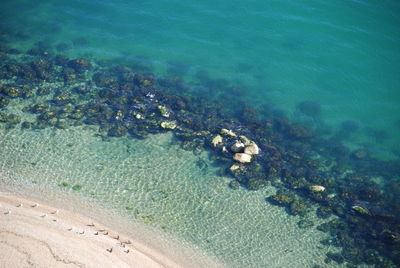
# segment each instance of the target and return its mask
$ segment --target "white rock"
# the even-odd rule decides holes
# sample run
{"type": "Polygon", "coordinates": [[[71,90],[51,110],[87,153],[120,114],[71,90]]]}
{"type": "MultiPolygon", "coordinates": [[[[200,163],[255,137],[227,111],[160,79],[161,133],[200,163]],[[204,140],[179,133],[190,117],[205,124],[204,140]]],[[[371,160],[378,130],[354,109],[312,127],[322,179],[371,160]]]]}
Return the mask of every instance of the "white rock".
{"type": "Polygon", "coordinates": [[[258,144],[253,143],[249,145],[246,145],[245,150],[244,148],[244,153],[251,155],[255,155],[259,154],[259,150],[260,151],[258,146],[256,145],[258,144]]]}
{"type": "Polygon", "coordinates": [[[325,191],[325,187],[320,185],[312,185],[311,187],[310,185],[310,190],[313,192],[321,192],[325,191]]]}
{"type": "Polygon", "coordinates": [[[244,146],[245,146],[242,142],[238,141],[236,141],[235,144],[234,143],[231,147],[231,150],[236,153],[237,153],[243,150],[244,146]]]}
{"type": "Polygon", "coordinates": [[[242,163],[250,163],[252,159],[251,155],[243,153],[238,153],[234,154],[233,158],[234,160],[239,162],[242,163]]]}
{"type": "Polygon", "coordinates": [[[223,142],[223,140],[222,136],[218,135],[217,135],[212,139],[211,144],[215,147],[217,147],[219,144],[223,142]]]}

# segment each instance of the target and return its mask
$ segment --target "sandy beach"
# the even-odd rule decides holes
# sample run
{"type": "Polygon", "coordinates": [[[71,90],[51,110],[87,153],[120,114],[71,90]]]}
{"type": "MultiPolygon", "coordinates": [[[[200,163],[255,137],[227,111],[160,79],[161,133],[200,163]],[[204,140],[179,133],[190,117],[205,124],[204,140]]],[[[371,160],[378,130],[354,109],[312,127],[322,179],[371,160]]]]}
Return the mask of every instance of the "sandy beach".
{"type": "Polygon", "coordinates": [[[133,238],[114,231],[88,217],[62,209],[58,209],[54,207],[5,193],[0,193],[0,267],[110,267],[183,267],[166,256],[139,243],[133,238]]]}

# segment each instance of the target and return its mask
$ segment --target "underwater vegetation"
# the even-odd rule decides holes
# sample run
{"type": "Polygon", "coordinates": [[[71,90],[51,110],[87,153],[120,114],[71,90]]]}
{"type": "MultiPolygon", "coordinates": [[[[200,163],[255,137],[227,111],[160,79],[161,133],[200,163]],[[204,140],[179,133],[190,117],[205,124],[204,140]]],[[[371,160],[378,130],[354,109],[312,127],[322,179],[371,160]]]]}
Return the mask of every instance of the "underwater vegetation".
{"type": "MultiPolygon", "coordinates": [[[[348,149],[339,142],[347,135],[358,130],[358,125],[353,122],[343,123],[339,138],[328,141],[319,136],[312,127],[293,122],[282,114],[263,116],[260,111],[236,97],[222,94],[219,98],[206,96],[215,88],[224,88],[232,93],[238,90],[223,80],[212,80],[204,73],[197,76],[204,81],[205,90],[195,94],[175,73],[185,72],[187,67],[171,62],[173,76],[159,77],[134,65],[119,65],[112,62],[98,62],[83,58],[71,58],[55,53],[47,44],[40,43],[26,52],[18,51],[5,44],[0,44],[0,123],[3,128],[10,129],[19,127],[28,131],[46,128],[64,129],[85,124],[97,126],[99,135],[105,138],[127,136],[143,139],[150,134],[172,131],[185,149],[197,154],[208,149],[216,163],[224,169],[223,174],[233,177],[228,186],[233,189],[244,187],[250,191],[260,190],[267,185],[273,185],[278,191],[274,194],[266,197],[266,202],[283,207],[289,214],[299,218],[298,228],[314,228],[330,234],[331,238],[320,242],[342,249],[340,253],[327,253],[326,262],[347,263],[349,267],[365,263],[381,267],[394,267],[400,264],[400,163],[396,161],[382,161],[371,157],[367,148],[348,149]],[[26,100],[20,112],[35,115],[35,120],[27,121],[23,117],[7,110],[13,102],[26,100]],[[315,206],[319,218],[328,220],[324,224],[314,227],[314,223],[307,217],[315,206]]],[[[322,109],[317,103],[307,101],[299,104],[297,109],[311,117],[318,117],[322,109]]],[[[77,191],[82,190],[82,185],[71,185],[64,181],[59,187],[69,187],[77,191]]],[[[68,48],[60,43],[55,51],[62,51],[68,48]]],[[[75,40],[81,45],[85,40],[75,40]]]]}

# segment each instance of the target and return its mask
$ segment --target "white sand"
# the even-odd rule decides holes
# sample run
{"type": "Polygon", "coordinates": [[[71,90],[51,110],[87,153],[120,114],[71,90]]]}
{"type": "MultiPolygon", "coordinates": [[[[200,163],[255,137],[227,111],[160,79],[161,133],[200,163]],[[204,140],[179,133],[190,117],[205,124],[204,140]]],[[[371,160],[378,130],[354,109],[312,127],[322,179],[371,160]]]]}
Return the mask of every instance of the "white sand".
{"type": "Polygon", "coordinates": [[[132,237],[125,236],[85,216],[62,209],[58,209],[54,207],[40,203],[34,207],[37,202],[9,194],[1,193],[0,200],[0,267],[95,267],[182,267],[182,265],[164,255],[141,244],[132,237]]]}

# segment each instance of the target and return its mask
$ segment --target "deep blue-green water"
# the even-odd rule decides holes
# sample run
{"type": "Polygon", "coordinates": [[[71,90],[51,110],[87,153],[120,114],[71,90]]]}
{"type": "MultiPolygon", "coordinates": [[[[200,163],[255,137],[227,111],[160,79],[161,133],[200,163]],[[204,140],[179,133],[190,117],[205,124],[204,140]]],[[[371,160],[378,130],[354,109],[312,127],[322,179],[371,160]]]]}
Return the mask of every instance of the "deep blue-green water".
{"type": "MultiPolygon", "coordinates": [[[[384,208],[372,215],[392,220],[399,206],[390,200],[398,201],[398,177],[393,168],[383,175],[378,167],[382,162],[375,162],[362,155],[354,163],[351,152],[364,148],[374,159],[398,161],[400,156],[400,75],[400,1],[340,1],[304,0],[198,1],[138,1],[118,0],[112,1],[68,0],[44,1],[23,0],[18,1],[3,1],[0,6],[0,41],[20,51],[9,57],[18,61],[31,60],[24,53],[33,47],[42,47],[52,55],[63,54],[71,58],[82,57],[90,59],[96,73],[108,64],[137,66],[162,78],[176,77],[185,81],[185,94],[216,100],[230,98],[232,104],[227,109],[240,119],[244,107],[257,109],[261,123],[265,125],[265,120],[285,115],[292,121],[311,127],[315,132],[315,139],[304,147],[311,146],[310,160],[322,160],[315,174],[326,174],[309,180],[327,186],[327,200],[341,198],[339,208],[345,208],[344,212],[335,210],[330,219],[338,216],[353,224],[355,214],[368,222],[353,207],[372,208],[378,200],[384,208]],[[331,145],[345,145],[349,151],[347,160],[331,158],[327,149],[331,145]],[[358,193],[358,184],[362,179],[377,192],[358,193]],[[357,168],[363,171],[359,178],[357,168]]],[[[183,150],[170,134],[155,135],[143,140],[105,137],[107,133],[89,124],[72,124],[69,130],[34,128],[27,130],[18,126],[0,128],[1,134],[0,175],[10,179],[0,179],[0,187],[5,184],[48,187],[56,193],[61,183],[83,185],[81,195],[147,224],[183,238],[232,267],[314,267],[345,266],[339,261],[331,264],[324,259],[328,251],[340,251],[332,241],[322,246],[319,242],[328,236],[314,229],[297,229],[300,218],[288,216],[284,209],[265,202],[265,198],[276,192],[281,184],[293,191],[299,190],[296,185],[286,181],[268,185],[267,189],[253,192],[244,187],[235,191],[227,186],[233,179],[204,152],[197,154],[183,150]]],[[[27,121],[35,121],[35,115],[25,113],[28,105],[47,101],[53,105],[52,97],[40,95],[24,99],[11,98],[0,89],[0,95],[12,100],[4,111],[17,114],[27,121]]],[[[55,92],[76,87],[67,83],[39,81],[35,88],[48,87],[55,92]]],[[[285,165],[291,161],[292,149],[298,154],[302,146],[288,140],[288,152],[281,151],[285,165]]],[[[314,214],[309,217],[317,225],[327,220],[314,214]]],[[[1,85],[8,85],[19,79],[1,79],[1,85]]],[[[87,96],[73,105],[91,103],[87,96]]],[[[77,194],[68,187],[60,191],[77,194]]],[[[354,256],[345,256],[346,261],[354,260],[354,256]]],[[[399,239],[398,231],[391,239],[399,239]]],[[[209,149],[210,135],[205,146],[209,149]]],[[[392,259],[400,258],[393,252],[392,259]]],[[[359,240],[351,240],[357,246],[359,240]]]]}
{"type": "Polygon", "coordinates": [[[325,126],[332,136],[344,121],[354,121],[358,128],[349,141],[354,148],[367,147],[377,155],[388,158],[398,157],[399,149],[397,142],[400,133],[399,78],[398,73],[400,58],[399,47],[400,43],[399,24],[400,4],[396,1],[321,1],[313,0],[291,1],[124,1],[110,1],[71,0],[67,1],[6,1],[1,7],[2,27],[27,39],[16,40],[22,45],[34,41],[43,41],[52,45],[63,44],[67,54],[90,55],[97,58],[117,58],[145,63],[159,74],[171,73],[181,75],[188,81],[199,82],[199,78],[227,79],[226,84],[233,81],[240,86],[250,105],[260,106],[267,104],[286,113],[296,119],[311,121],[296,110],[298,104],[305,101],[318,103],[321,111],[317,118],[318,124],[325,126]]]}

